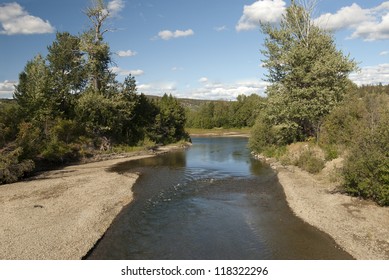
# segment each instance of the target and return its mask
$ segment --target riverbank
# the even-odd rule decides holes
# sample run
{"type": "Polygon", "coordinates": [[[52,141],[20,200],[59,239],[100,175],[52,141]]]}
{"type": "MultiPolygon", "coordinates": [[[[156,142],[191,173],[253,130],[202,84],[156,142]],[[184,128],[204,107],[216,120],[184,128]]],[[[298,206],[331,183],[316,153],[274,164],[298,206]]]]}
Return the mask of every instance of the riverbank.
{"type": "Polygon", "coordinates": [[[333,237],[336,242],[356,259],[365,260],[389,260],[389,207],[378,207],[374,202],[362,200],[342,194],[338,190],[338,183],[332,181],[334,172],[343,164],[339,159],[328,163],[321,173],[313,175],[294,166],[285,166],[273,161],[270,162],[272,168],[276,170],[280,184],[283,186],[288,203],[295,214],[306,222],[314,226],[333,237]]]}
{"type": "Polygon", "coordinates": [[[189,128],[191,129],[187,129],[187,130],[191,137],[246,137],[250,137],[250,128],[234,129],[225,129],[221,128],[207,129],[199,129],[189,128]]]}
{"type": "Polygon", "coordinates": [[[2,230],[0,232],[0,259],[7,260],[17,259],[30,260],[68,260],[81,259],[103,235],[122,208],[133,200],[132,188],[139,174],[119,174],[107,171],[111,166],[123,162],[148,157],[182,148],[178,146],[173,145],[165,147],[161,147],[154,151],[146,151],[117,155],[116,158],[84,164],[69,166],[59,170],[45,172],[26,181],[0,186],[0,222],[2,230]]]}

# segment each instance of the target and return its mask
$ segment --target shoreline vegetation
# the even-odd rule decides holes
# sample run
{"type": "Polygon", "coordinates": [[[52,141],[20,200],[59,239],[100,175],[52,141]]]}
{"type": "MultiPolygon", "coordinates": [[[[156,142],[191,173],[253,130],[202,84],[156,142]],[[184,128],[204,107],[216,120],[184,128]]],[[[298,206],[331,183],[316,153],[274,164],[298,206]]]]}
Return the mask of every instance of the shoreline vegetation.
{"type": "Polygon", "coordinates": [[[139,175],[134,173],[118,174],[107,170],[112,166],[122,162],[150,157],[171,151],[187,147],[190,143],[163,146],[151,151],[143,151],[114,155],[105,160],[98,158],[96,162],[92,162],[76,165],[71,165],[60,169],[44,172],[27,180],[1,186],[0,191],[0,222],[4,229],[0,233],[0,259],[6,260],[72,260],[81,259],[92,249],[95,244],[104,234],[121,209],[127,205],[133,200],[132,188],[139,175]]]}

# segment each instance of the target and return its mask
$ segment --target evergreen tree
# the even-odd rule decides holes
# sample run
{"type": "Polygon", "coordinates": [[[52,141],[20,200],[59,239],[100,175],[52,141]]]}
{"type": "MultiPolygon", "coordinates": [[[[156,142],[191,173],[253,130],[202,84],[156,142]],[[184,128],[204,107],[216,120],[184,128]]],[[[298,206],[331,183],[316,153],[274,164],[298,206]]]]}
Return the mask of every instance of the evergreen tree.
{"type": "Polygon", "coordinates": [[[37,55],[34,59],[28,62],[23,72],[19,76],[19,83],[16,87],[14,94],[14,98],[17,102],[20,108],[22,116],[25,120],[38,122],[46,121],[53,112],[53,81],[48,67],[45,60],[41,55],[37,55]]]}
{"type": "Polygon", "coordinates": [[[57,110],[61,115],[62,117],[69,118],[73,116],[75,97],[83,91],[86,81],[85,60],[83,59],[83,55],[80,49],[80,40],[78,37],[71,35],[67,32],[62,33],[57,33],[56,39],[48,49],[48,53],[47,58],[50,74],[53,80],[53,92],[57,110]]]}

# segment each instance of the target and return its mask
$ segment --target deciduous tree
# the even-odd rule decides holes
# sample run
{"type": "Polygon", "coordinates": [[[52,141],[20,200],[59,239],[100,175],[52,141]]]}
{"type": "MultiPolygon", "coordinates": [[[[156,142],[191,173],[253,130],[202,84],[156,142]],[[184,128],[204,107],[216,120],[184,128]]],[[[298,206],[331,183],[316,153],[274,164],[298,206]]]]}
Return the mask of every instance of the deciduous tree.
{"type": "Polygon", "coordinates": [[[308,10],[296,2],[292,1],[279,25],[262,24],[262,31],[267,36],[264,45],[264,67],[268,69],[268,81],[272,84],[267,88],[268,100],[267,112],[265,116],[273,129],[280,135],[281,144],[286,144],[295,141],[303,140],[309,137],[319,138],[320,126],[324,117],[342,100],[347,88],[350,84],[348,74],[356,68],[356,63],[337,49],[331,34],[324,30],[314,25],[308,10]]]}

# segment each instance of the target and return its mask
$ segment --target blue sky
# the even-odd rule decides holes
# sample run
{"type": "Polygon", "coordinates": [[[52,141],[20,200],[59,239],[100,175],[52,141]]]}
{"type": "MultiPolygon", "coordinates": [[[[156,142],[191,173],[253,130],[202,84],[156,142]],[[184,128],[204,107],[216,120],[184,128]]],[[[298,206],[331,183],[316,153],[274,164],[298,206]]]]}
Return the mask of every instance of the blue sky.
{"type": "MultiPolygon", "coordinates": [[[[260,51],[263,47],[263,38],[258,25],[259,20],[278,23],[290,0],[116,0],[106,1],[111,14],[108,25],[113,31],[105,34],[105,40],[110,44],[114,62],[111,70],[116,72],[120,81],[131,72],[136,78],[139,91],[148,94],[161,95],[166,92],[179,97],[234,100],[239,94],[263,94],[267,85],[263,79],[266,72],[261,66],[261,56],[260,51]]],[[[48,46],[55,40],[55,32],[67,31],[76,35],[88,29],[89,22],[83,11],[91,4],[90,0],[18,0],[14,1],[0,0],[0,98],[12,97],[13,87],[18,81],[18,76],[28,61],[38,54],[46,55],[48,46]]],[[[319,0],[314,15],[316,24],[322,27],[333,31],[337,47],[359,63],[360,70],[349,77],[356,83],[361,84],[389,83],[389,1],[333,0],[319,0]]],[[[310,0],[295,0],[305,2],[310,0]]]]}

